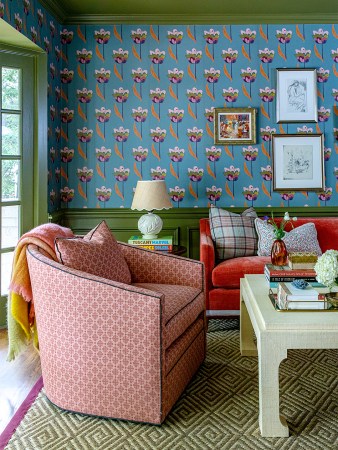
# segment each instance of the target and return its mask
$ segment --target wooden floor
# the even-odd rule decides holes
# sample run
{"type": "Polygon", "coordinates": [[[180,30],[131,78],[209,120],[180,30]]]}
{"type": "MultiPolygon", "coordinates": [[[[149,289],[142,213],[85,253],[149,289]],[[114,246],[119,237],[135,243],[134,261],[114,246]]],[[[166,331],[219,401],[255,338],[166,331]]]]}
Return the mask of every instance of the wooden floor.
{"type": "Polygon", "coordinates": [[[34,349],[32,345],[28,346],[26,351],[19,355],[13,362],[6,362],[8,346],[7,330],[0,330],[0,433],[2,432],[13,416],[36,382],[41,375],[40,359],[38,352],[34,349]]]}

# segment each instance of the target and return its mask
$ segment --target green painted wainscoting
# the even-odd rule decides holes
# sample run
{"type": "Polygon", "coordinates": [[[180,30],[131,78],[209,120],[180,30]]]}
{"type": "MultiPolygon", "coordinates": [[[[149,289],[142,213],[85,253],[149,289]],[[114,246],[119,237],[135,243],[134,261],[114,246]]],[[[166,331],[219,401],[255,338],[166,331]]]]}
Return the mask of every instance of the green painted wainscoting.
{"type": "MultiPolygon", "coordinates": [[[[126,243],[130,236],[139,234],[137,226],[138,219],[144,212],[134,211],[127,209],[70,209],[72,208],[59,211],[51,215],[51,220],[71,228],[75,234],[84,234],[97,225],[101,220],[105,219],[117,239],[126,243]]],[[[182,245],[187,248],[187,256],[194,259],[199,259],[199,218],[208,217],[208,208],[174,208],[170,210],[156,212],[162,219],[164,224],[161,235],[173,235],[175,244],[182,245]]],[[[284,208],[278,207],[271,208],[268,207],[264,208],[256,208],[257,214],[261,217],[271,214],[272,209],[275,216],[282,216],[287,209],[290,215],[299,217],[338,216],[338,207],[312,207],[284,208]]],[[[224,208],[237,213],[243,212],[243,208],[224,208]]]]}

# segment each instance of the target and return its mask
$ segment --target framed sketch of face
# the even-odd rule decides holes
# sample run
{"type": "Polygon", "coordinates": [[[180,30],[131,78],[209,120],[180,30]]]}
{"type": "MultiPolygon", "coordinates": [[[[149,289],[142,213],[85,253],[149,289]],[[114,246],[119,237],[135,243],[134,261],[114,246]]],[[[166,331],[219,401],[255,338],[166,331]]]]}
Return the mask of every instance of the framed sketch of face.
{"type": "Polygon", "coordinates": [[[324,155],[323,134],[283,134],[281,135],[272,135],[273,178],[273,187],[274,191],[319,191],[324,189],[324,155]]]}
{"type": "Polygon", "coordinates": [[[294,122],[317,122],[317,97],[316,88],[317,78],[316,69],[277,69],[276,115],[277,123],[294,122]]]}

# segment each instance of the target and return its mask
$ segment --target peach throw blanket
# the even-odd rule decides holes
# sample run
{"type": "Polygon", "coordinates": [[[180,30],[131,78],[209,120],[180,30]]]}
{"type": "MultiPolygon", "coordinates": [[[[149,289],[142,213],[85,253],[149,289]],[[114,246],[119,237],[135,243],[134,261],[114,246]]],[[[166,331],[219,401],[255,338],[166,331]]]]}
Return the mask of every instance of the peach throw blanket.
{"type": "Polygon", "coordinates": [[[19,240],[14,253],[11,281],[9,286],[8,309],[8,329],[9,347],[7,360],[11,361],[17,356],[27,343],[33,337],[35,347],[38,348],[38,343],[36,327],[33,304],[32,292],[26,253],[27,245],[34,244],[38,246],[48,253],[52,259],[57,260],[54,245],[54,241],[56,237],[73,237],[73,232],[69,229],[53,223],[49,223],[38,226],[25,234],[19,240]]]}

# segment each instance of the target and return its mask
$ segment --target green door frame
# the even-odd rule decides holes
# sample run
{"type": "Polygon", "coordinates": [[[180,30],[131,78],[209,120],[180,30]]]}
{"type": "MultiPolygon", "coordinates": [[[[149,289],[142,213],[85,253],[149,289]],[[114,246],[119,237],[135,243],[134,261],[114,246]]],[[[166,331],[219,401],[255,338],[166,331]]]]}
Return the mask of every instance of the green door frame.
{"type": "MultiPolygon", "coordinates": [[[[33,116],[33,172],[32,176],[33,188],[33,225],[34,227],[48,220],[48,154],[48,144],[47,99],[47,55],[42,51],[37,51],[10,45],[0,43],[0,54],[10,54],[18,57],[23,56],[27,56],[33,58],[34,74],[33,116]]],[[[6,327],[6,302],[2,298],[0,302],[0,328],[6,327]]],[[[23,225],[21,233],[29,231],[23,225]]]]}

